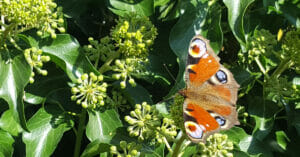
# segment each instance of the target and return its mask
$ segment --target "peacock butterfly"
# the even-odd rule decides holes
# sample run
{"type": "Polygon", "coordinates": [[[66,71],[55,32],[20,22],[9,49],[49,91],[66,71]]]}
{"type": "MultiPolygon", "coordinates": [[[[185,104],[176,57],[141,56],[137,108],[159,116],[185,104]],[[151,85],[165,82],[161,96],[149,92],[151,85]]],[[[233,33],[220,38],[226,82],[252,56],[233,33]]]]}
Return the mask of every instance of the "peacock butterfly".
{"type": "Polygon", "coordinates": [[[190,42],[188,53],[187,64],[185,72],[186,88],[178,92],[185,97],[183,106],[184,126],[187,134],[191,141],[195,143],[201,142],[205,142],[205,140],[208,136],[221,130],[229,129],[234,125],[238,125],[239,123],[235,106],[237,99],[237,94],[239,85],[235,80],[231,72],[219,63],[219,57],[214,52],[208,43],[210,41],[199,35],[195,35],[190,42]]]}

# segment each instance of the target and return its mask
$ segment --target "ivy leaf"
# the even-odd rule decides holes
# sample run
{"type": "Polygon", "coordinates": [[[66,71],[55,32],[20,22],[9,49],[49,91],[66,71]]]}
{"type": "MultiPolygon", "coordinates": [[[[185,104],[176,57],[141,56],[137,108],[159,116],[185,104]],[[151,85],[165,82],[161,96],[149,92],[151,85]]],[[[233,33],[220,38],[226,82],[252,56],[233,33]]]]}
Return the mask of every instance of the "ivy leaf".
{"type": "Polygon", "coordinates": [[[213,4],[212,6],[208,6],[208,1],[192,1],[191,3],[187,3],[185,7],[184,13],[172,29],[170,34],[169,43],[171,47],[174,52],[179,58],[179,72],[176,79],[177,85],[175,85],[170,92],[167,97],[174,94],[180,89],[182,89],[185,85],[183,77],[183,74],[185,70],[187,55],[188,57],[188,49],[189,43],[193,36],[197,34],[201,34],[209,40],[210,40],[210,44],[216,53],[220,50],[223,40],[223,36],[221,30],[220,24],[221,16],[221,12],[218,3],[213,4]]]}
{"type": "Polygon", "coordinates": [[[276,135],[276,139],[278,144],[282,149],[286,150],[287,144],[289,142],[290,142],[289,138],[287,136],[284,131],[276,131],[275,133],[276,135]]]}
{"type": "Polygon", "coordinates": [[[158,147],[154,148],[154,151],[148,154],[145,154],[145,157],[159,157],[157,156],[161,157],[164,157],[165,155],[164,151],[165,149],[165,145],[164,144],[160,144],[158,147]]]}
{"type": "Polygon", "coordinates": [[[12,135],[14,136],[18,136],[19,133],[23,131],[22,127],[20,125],[13,117],[13,115],[14,111],[13,111],[9,109],[10,110],[7,110],[3,113],[2,114],[0,121],[0,128],[8,132],[12,135]]]}
{"type": "Polygon", "coordinates": [[[100,73],[93,67],[93,66],[89,61],[85,55],[80,52],[79,48],[80,46],[77,40],[71,36],[66,34],[59,34],[56,39],[47,38],[43,40],[39,43],[40,48],[42,49],[44,53],[48,54],[51,58],[52,63],[53,62],[65,71],[66,73],[73,82],[80,76],[84,73],[94,72],[96,74],[100,73]]]}
{"type": "Polygon", "coordinates": [[[255,127],[252,133],[254,138],[258,139],[259,141],[263,141],[266,136],[270,133],[273,127],[277,111],[281,110],[276,105],[276,104],[271,101],[265,100],[260,97],[256,96],[256,97],[249,98],[248,103],[249,101],[249,112],[250,116],[254,118],[255,122],[256,122],[255,127]]]}
{"type": "Polygon", "coordinates": [[[89,120],[86,129],[86,135],[90,141],[94,141],[98,139],[103,143],[109,143],[110,141],[113,137],[117,128],[122,127],[122,124],[119,118],[119,117],[118,113],[114,110],[110,109],[112,110],[107,110],[103,112],[97,111],[93,111],[95,112],[90,111],[88,112],[89,118],[89,120]]]}
{"type": "Polygon", "coordinates": [[[126,87],[125,91],[125,95],[129,98],[130,103],[136,105],[134,104],[139,104],[143,102],[147,102],[148,104],[152,104],[152,100],[149,93],[148,92],[144,87],[138,84],[134,87],[132,87],[129,83],[126,87]]]}
{"type": "Polygon", "coordinates": [[[40,79],[36,78],[34,84],[31,84],[26,87],[25,101],[31,104],[41,104],[46,101],[46,97],[47,97],[49,93],[53,92],[58,89],[66,88],[70,88],[67,85],[67,81],[69,81],[68,77],[64,74],[60,74],[56,72],[53,73],[49,71],[49,70],[47,67],[48,73],[47,77],[43,77],[40,79]],[[44,88],[39,88],[42,87],[44,88]]]}
{"type": "Polygon", "coordinates": [[[102,143],[100,139],[96,139],[98,140],[95,140],[87,145],[84,151],[81,156],[82,157],[87,157],[96,156],[98,154],[105,152],[109,152],[110,150],[110,145],[106,143],[102,143]]]}
{"type": "Polygon", "coordinates": [[[13,137],[7,132],[0,129],[0,156],[7,157],[12,156],[14,149],[13,145],[14,141],[13,137]]]}
{"type": "Polygon", "coordinates": [[[246,152],[251,155],[257,155],[259,156],[263,154],[264,157],[271,157],[273,156],[271,151],[267,146],[265,143],[260,141],[255,138],[251,137],[253,136],[248,135],[242,139],[241,140],[239,144],[240,149],[245,152],[246,152]]]}
{"type": "Polygon", "coordinates": [[[231,129],[224,131],[223,132],[223,133],[228,135],[228,140],[229,140],[236,144],[239,144],[240,141],[245,138],[249,136],[242,128],[236,127],[232,127],[231,129]]]}
{"type": "Polygon", "coordinates": [[[153,14],[154,12],[154,4],[153,0],[142,0],[136,3],[133,3],[131,4],[128,2],[116,0],[109,0],[110,4],[113,7],[109,8],[109,9],[116,14],[120,16],[123,16],[128,13],[133,12],[139,15],[145,16],[149,16],[153,14]]]}
{"type": "Polygon", "coordinates": [[[50,156],[54,151],[62,137],[64,133],[69,130],[73,127],[73,121],[71,121],[67,114],[66,114],[56,105],[48,105],[43,108],[40,108],[28,122],[28,128],[30,132],[23,132],[23,140],[26,146],[26,156],[50,156]]]}
{"type": "Polygon", "coordinates": [[[23,102],[24,90],[25,87],[29,81],[30,76],[31,72],[31,69],[29,65],[26,61],[24,55],[22,54],[24,53],[12,48],[12,51],[8,52],[2,49],[0,49],[0,55],[1,53],[0,60],[0,98],[3,98],[9,105],[10,110],[12,110],[14,119],[21,125],[23,129],[27,130],[26,122],[24,112],[24,106],[23,102]],[[5,56],[5,54],[9,54],[11,56],[5,56]]]}
{"type": "Polygon", "coordinates": [[[242,49],[246,47],[246,43],[244,27],[243,19],[246,11],[249,5],[255,1],[253,0],[223,0],[224,3],[228,9],[228,22],[231,29],[236,38],[239,42],[241,45],[242,49]]]}
{"type": "Polygon", "coordinates": [[[272,0],[271,0],[264,0],[264,4],[266,8],[267,7],[269,12],[274,12],[278,14],[282,14],[289,22],[298,28],[300,28],[300,6],[299,8],[300,4],[299,1],[293,1],[291,4],[291,1],[272,0]]]}

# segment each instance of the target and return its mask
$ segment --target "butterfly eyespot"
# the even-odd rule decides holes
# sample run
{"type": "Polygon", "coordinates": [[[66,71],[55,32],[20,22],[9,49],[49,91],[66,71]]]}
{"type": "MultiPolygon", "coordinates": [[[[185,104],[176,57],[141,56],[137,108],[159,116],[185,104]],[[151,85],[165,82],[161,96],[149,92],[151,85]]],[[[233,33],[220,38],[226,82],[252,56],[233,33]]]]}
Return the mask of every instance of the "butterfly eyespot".
{"type": "Polygon", "coordinates": [[[226,120],[223,118],[219,116],[216,116],[215,119],[217,121],[220,126],[224,126],[226,124],[226,120]]]}
{"type": "Polygon", "coordinates": [[[218,81],[223,84],[227,83],[227,76],[225,72],[221,70],[219,70],[215,75],[218,81]]]}
{"type": "Polygon", "coordinates": [[[191,42],[189,54],[193,57],[199,58],[203,56],[206,52],[207,51],[205,42],[202,40],[198,38],[195,39],[191,42]]]}

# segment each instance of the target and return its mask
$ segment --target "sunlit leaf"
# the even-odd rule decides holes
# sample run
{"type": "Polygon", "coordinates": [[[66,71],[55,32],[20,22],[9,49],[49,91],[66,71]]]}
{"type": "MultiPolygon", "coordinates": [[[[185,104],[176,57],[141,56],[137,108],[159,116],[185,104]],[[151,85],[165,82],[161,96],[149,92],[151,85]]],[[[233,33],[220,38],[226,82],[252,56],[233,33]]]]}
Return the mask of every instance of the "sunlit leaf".
{"type": "Polygon", "coordinates": [[[12,156],[14,150],[13,146],[14,140],[12,136],[7,132],[0,129],[0,156],[7,157],[12,156]]]}
{"type": "Polygon", "coordinates": [[[244,21],[243,23],[245,13],[249,5],[255,1],[253,0],[223,0],[223,1],[228,9],[228,22],[232,31],[236,38],[243,47],[247,46],[246,45],[245,33],[244,28],[244,21]]]}
{"type": "Polygon", "coordinates": [[[29,81],[29,78],[31,73],[31,69],[29,65],[26,61],[24,55],[22,54],[24,53],[12,48],[12,51],[8,52],[2,49],[0,49],[0,74],[1,72],[0,79],[0,98],[2,98],[9,104],[9,108],[13,111],[13,115],[12,115],[15,119],[25,130],[27,129],[25,117],[24,112],[24,106],[23,102],[24,90],[25,87],[29,81]]]}
{"type": "Polygon", "coordinates": [[[48,105],[44,108],[39,109],[35,115],[29,119],[28,124],[28,128],[30,132],[23,132],[23,140],[26,146],[26,156],[49,156],[53,153],[62,137],[64,133],[73,127],[73,123],[67,115],[66,113],[62,112],[60,108],[54,105],[48,105]]]}
{"type": "Polygon", "coordinates": [[[119,116],[115,110],[106,110],[105,112],[95,111],[94,112],[90,111],[88,112],[89,118],[89,120],[86,129],[86,134],[89,140],[92,141],[99,139],[101,143],[109,143],[115,134],[115,131],[117,128],[122,126],[122,124],[119,118],[119,116]]]}

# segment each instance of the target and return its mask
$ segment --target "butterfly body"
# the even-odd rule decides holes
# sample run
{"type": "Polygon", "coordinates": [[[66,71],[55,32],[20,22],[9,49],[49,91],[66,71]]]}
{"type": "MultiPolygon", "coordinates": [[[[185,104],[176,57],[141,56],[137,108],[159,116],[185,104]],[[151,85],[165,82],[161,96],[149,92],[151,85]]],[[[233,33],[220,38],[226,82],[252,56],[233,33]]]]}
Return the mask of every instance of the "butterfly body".
{"type": "Polygon", "coordinates": [[[235,125],[239,124],[235,106],[237,98],[237,93],[239,86],[233,77],[230,71],[221,65],[218,57],[209,46],[209,41],[201,36],[195,36],[191,41],[189,46],[187,64],[185,75],[186,85],[186,89],[180,91],[179,93],[185,97],[183,108],[185,121],[184,124],[186,132],[191,141],[196,143],[201,141],[204,142],[207,137],[212,134],[219,131],[228,129],[235,125]]]}

